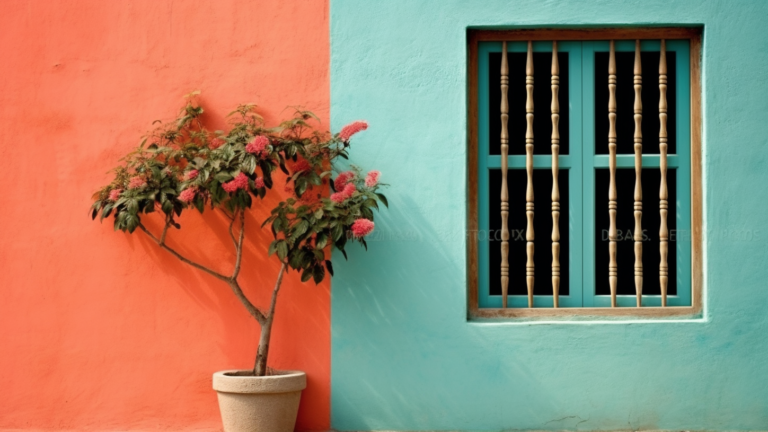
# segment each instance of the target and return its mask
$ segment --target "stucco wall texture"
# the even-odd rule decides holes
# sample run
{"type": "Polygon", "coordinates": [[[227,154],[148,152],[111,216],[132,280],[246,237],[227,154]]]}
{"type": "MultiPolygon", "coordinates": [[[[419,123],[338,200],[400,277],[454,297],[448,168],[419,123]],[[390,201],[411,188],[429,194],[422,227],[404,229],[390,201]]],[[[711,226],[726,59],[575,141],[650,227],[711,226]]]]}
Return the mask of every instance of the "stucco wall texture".
{"type": "MultiPolygon", "coordinates": [[[[91,193],[110,178],[106,171],[117,164],[117,159],[134,147],[153,120],[173,118],[183,103],[182,95],[200,88],[207,119],[223,128],[226,114],[240,102],[258,103],[269,124],[292,113],[284,107],[299,104],[318,113],[327,128],[329,112],[329,50],[327,1],[243,0],[184,2],[159,0],[113,1],[9,1],[3,2],[0,17],[0,51],[4,65],[0,82],[0,194],[2,201],[0,219],[0,429],[77,430],[218,430],[221,426],[211,375],[216,370],[251,367],[257,343],[257,325],[223,284],[176,261],[138,232],[134,235],[113,232],[110,222],[92,222],[87,212],[91,193]]],[[[280,295],[271,354],[272,366],[305,370],[308,376],[298,421],[299,430],[320,430],[329,428],[330,313],[329,284],[301,284],[293,274],[288,277],[280,295]]],[[[229,273],[232,253],[223,218],[207,213],[204,218],[191,213],[180,220],[186,234],[170,233],[170,244],[194,258],[229,273]]],[[[264,253],[271,234],[258,228],[266,212],[257,209],[246,218],[252,243],[247,249],[243,277],[247,294],[265,306],[279,266],[264,253]]]]}
{"type": "Polygon", "coordinates": [[[768,257],[765,251],[768,176],[765,127],[768,110],[768,39],[765,35],[768,2],[721,0],[608,1],[474,0],[397,0],[369,3],[363,8],[354,0],[331,1],[331,121],[337,128],[351,116],[366,116],[372,127],[356,141],[355,162],[382,170],[382,181],[391,182],[389,211],[376,220],[380,241],[370,241],[370,252],[350,254],[350,262],[338,261],[332,296],[332,427],[341,430],[607,430],[616,429],[725,430],[768,430],[768,316],[765,305],[768,257]],[[466,321],[467,272],[466,263],[467,27],[703,25],[703,140],[705,252],[703,317],[694,320],[532,323],[466,321]]]}

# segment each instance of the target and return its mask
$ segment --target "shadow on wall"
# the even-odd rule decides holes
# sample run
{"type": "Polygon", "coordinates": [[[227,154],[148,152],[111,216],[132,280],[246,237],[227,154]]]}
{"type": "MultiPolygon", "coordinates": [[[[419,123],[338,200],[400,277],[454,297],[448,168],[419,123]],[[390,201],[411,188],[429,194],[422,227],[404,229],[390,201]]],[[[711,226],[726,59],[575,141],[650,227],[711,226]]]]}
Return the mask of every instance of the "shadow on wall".
{"type": "MultiPolygon", "coordinates": [[[[301,283],[298,272],[287,272],[279,295],[268,366],[280,369],[301,369],[307,373],[308,386],[302,395],[298,427],[302,429],[312,429],[317,421],[319,411],[327,411],[327,407],[320,406],[328,393],[328,347],[323,344],[330,320],[328,308],[329,286],[328,279],[318,286],[311,282],[301,283]],[[302,425],[302,418],[308,419],[308,425],[302,425]]],[[[139,288],[147,291],[164,290],[175,284],[214,322],[218,322],[219,328],[212,332],[216,337],[203,343],[215,344],[215,350],[223,359],[213,355],[208,358],[209,369],[198,369],[198,392],[208,392],[210,388],[210,374],[217,370],[237,368],[242,369],[252,368],[258,343],[259,326],[235,296],[227,284],[180,261],[161,248],[143,232],[139,230],[125,237],[133,255],[150,257],[148,261],[164,274],[176,281],[166,286],[147,286],[139,288]]],[[[276,256],[267,257],[268,244],[273,240],[270,228],[261,226],[271,210],[282,199],[285,176],[281,173],[274,173],[275,185],[264,200],[254,200],[253,208],[246,213],[246,238],[243,249],[242,266],[239,279],[246,295],[257,307],[267,309],[280,266],[276,256]]],[[[168,245],[187,258],[227,275],[232,273],[235,257],[234,246],[228,232],[229,219],[220,212],[207,207],[202,215],[194,209],[188,210],[178,220],[182,229],[169,229],[167,236],[168,245]]],[[[143,216],[143,222],[158,238],[162,228],[162,218],[160,213],[143,216]]],[[[168,325],[180,327],[179,331],[190,331],[191,327],[174,321],[168,325]]],[[[215,393],[210,389],[210,399],[215,406],[215,393]]],[[[200,319],[191,314],[183,318],[189,320],[200,319]]],[[[156,308],[164,308],[163,302],[158,302],[156,308]]],[[[238,228],[237,223],[233,231],[237,236],[238,228]]],[[[111,220],[103,222],[109,226],[111,220]]]]}
{"type": "MultiPolygon", "coordinates": [[[[412,430],[423,428],[442,430],[474,430],[478,416],[492,423],[532,429],[589,429],[606,427],[621,429],[653,429],[658,427],[660,405],[675,405],[670,395],[660,394],[655,400],[619,417],[591,419],[585,412],[599,411],[606,397],[618,400],[632,399],[637,389],[614,385],[610,395],[598,393],[576,404],[566,396],[570,392],[583,390],[583,377],[595,375],[595,363],[582,360],[594,357],[594,346],[589,343],[595,336],[588,331],[553,332],[551,340],[544,336],[549,326],[540,326],[532,331],[519,331],[490,322],[469,324],[466,315],[466,277],[463,267],[452,263],[464,262],[466,240],[462,227],[442,233],[429,213],[445,211],[464,214],[463,208],[440,209],[426,208],[409,197],[390,192],[392,206],[385,216],[377,219],[378,239],[369,241],[370,253],[351,253],[347,264],[339,254],[333,256],[343,280],[333,286],[332,426],[340,430],[412,430]],[[538,359],[552,352],[552,343],[579,361],[560,356],[561,360],[544,364],[538,359]],[[575,413],[564,410],[582,403],[592,404],[592,410],[584,406],[575,413]],[[565,378],[557,382],[547,378],[553,374],[565,378]]],[[[627,339],[626,344],[602,344],[600,364],[619,364],[643,353],[627,339]]],[[[617,370],[602,370],[595,381],[621,383],[626,377],[617,370]]],[[[609,326],[603,333],[608,341],[627,331],[623,326],[609,326]]],[[[637,365],[638,373],[656,374],[653,364],[637,365]]],[[[462,207],[464,202],[455,202],[447,207],[462,207]]],[[[686,363],[685,358],[667,362],[686,363]]]]}

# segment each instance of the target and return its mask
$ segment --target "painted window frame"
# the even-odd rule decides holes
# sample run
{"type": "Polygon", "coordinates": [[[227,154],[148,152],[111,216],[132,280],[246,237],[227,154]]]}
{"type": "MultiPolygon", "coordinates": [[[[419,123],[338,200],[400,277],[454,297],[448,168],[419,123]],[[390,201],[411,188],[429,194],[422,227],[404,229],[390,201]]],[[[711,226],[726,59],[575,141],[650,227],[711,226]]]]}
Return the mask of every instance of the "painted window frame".
{"type": "MultiPolygon", "coordinates": [[[[559,30],[543,29],[509,30],[504,31],[468,30],[468,96],[469,100],[468,125],[468,228],[470,233],[478,234],[488,230],[488,194],[478,193],[489,188],[489,170],[502,167],[500,156],[489,156],[487,131],[488,107],[482,87],[488,86],[487,53],[501,51],[501,41],[508,41],[508,52],[525,52],[526,41],[533,40],[533,52],[551,52],[551,40],[558,40],[558,52],[569,52],[569,82],[582,84],[569,86],[569,101],[580,101],[570,106],[569,136],[570,154],[559,156],[560,167],[569,171],[569,224],[583,228],[570,230],[570,275],[569,296],[560,296],[560,308],[552,308],[552,296],[534,296],[534,308],[527,308],[527,297],[509,295],[507,309],[501,309],[501,296],[489,296],[487,273],[481,264],[488,261],[488,250],[479,246],[478,235],[468,235],[468,318],[504,318],[571,317],[575,316],[660,317],[698,316],[701,311],[701,145],[700,78],[701,32],[699,28],[652,28],[624,29],[559,30]],[[582,98],[582,92],[594,91],[594,52],[608,50],[608,40],[616,40],[616,51],[634,51],[634,39],[641,39],[642,50],[659,50],[659,39],[667,39],[667,51],[675,51],[679,71],[689,70],[687,75],[678,74],[677,98],[690,103],[678,103],[677,119],[686,118],[690,124],[678,127],[677,154],[669,157],[669,167],[677,169],[677,176],[689,178],[690,182],[678,182],[677,197],[690,196],[690,205],[677,215],[678,230],[690,230],[690,242],[677,241],[678,286],[691,289],[678,290],[678,296],[668,296],[668,307],[660,308],[660,299],[653,296],[644,296],[642,308],[634,307],[635,296],[618,296],[618,308],[610,308],[610,296],[594,295],[594,243],[583,239],[594,238],[594,212],[583,212],[587,206],[594,207],[594,194],[582,195],[581,190],[594,190],[595,169],[608,164],[607,155],[595,155],[594,98],[582,98]]],[[[535,155],[534,167],[544,169],[551,167],[551,156],[535,155]]],[[[509,169],[525,168],[525,156],[509,156],[509,169]]],[[[643,155],[643,166],[648,168],[659,167],[659,155],[643,155]]],[[[632,167],[634,155],[618,155],[617,167],[625,166],[625,158],[632,167]]]]}

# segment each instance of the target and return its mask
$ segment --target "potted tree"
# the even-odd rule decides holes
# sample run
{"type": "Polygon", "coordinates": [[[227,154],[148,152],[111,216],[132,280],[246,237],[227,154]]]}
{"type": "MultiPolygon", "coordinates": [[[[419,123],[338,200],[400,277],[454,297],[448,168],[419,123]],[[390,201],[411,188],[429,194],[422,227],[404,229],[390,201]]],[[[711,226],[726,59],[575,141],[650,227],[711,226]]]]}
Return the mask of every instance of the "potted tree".
{"type": "Polygon", "coordinates": [[[293,431],[301,392],[306,386],[305,374],[300,371],[278,371],[268,367],[270,340],[276,305],[284,273],[293,270],[301,273],[301,281],[319,283],[334,270],[329,255],[331,248],[338,248],[346,256],[345,247],[348,241],[359,242],[367,249],[365,238],[374,228],[374,210],[388,201],[380,192],[379,171],[371,171],[364,176],[356,166],[333,177],[333,161],[339,157],[347,159],[350,137],[368,127],[364,121],[353,122],[334,135],[314,129],[310,123],[318,119],[310,112],[297,109],[293,117],[272,128],[267,128],[253,105],[241,105],[228,116],[232,119],[230,131],[209,131],[201,118],[204,109],[194,101],[194,92],[176,120],[162,123],[145,137],[138,148],[123,158],[121,165],[114,169],[114,179],[93,195],[92,219],[113,217],[114,229],[129,233],[141,232],[163,249],[186,264],[209,274],[227,285],[260,327],[260,337],[253,368],[215,372],[212,386],[217,392],[225,431],[293,431]],[[272,291],[268,310],[255,306],[242,291],[240,278],[245,238],[245,214],[275,187],[274,172],[282,171],[290,197],[278,203],[262,226],[269,226],[274,238],[268,247],[268,254],[281,262],[272,291]],[[223,213],[229,221],[229,232],[235,252],[231,273],[223,274],[184,256],[165,243],[169,231],[182,228],[177,220],[187,209],[204,212],[206,208],[223,213]],[[161,231],[153,233],[141,221],[156,212],[164,221],[161,231]]]}

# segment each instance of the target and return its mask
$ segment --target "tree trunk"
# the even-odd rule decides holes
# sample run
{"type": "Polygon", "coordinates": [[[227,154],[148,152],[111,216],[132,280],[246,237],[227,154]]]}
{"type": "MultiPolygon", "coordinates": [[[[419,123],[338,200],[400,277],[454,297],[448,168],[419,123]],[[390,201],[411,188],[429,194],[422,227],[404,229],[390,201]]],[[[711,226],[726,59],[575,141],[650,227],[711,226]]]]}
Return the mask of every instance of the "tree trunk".
{"type": "Polygon", "coordinates": [[[267,361],[273,320],[273,316],[269,316],[261,328],[259,343],[257,351],[257,355],[253,371],[255,376],[265,376],[267,371],[267,361]]]}
{"type": "Polygon", "coordinates": [[[280,269],[273,292],[269,311],[265,318],[263,325],[261,326],[261,330],[257,355],[253,371],[255,376],[262,376],[266,375],[267,369],[267,360],[268,356],[272,325],[274,320],[275,308],[278,294],[287,264],[283,263],[280,269]]]}

